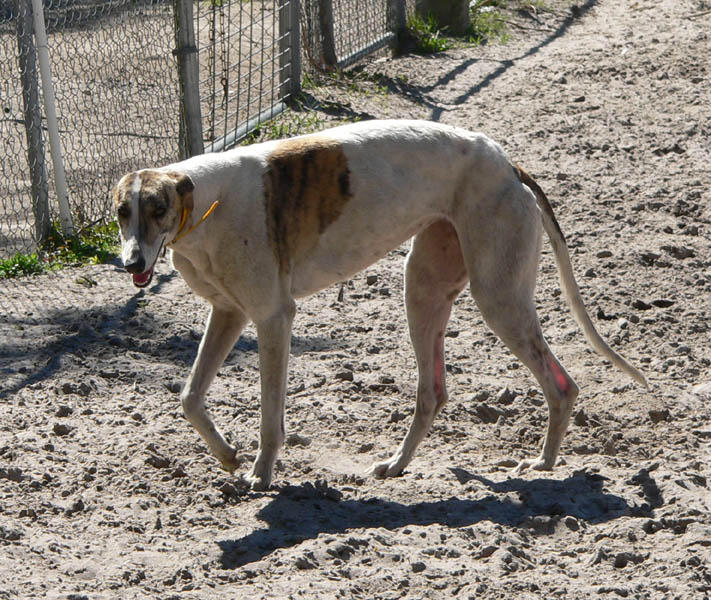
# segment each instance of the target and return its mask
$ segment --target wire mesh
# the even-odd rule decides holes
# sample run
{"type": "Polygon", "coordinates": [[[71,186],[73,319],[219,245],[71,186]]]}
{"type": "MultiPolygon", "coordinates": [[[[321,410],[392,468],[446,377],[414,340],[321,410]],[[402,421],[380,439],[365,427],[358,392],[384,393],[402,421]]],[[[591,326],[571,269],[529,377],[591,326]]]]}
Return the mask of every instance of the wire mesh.
{"type": "Polygon", "coordinates": [[[366,54],[386,45],[393,35],[388,26],[388,2],[381,0],[333,0],[334,26],[334,32],[336,55],[341,66],[351,64],[366,54]]]}
{"type": "MultiPolygon", "coordinates": [[[[166,162],[177,158],[178,107],[177,76],[171,52],[174,46],[171,3],[166,1],[102,0],[46,0],[44,4],[52,78],[56,99],[58,119],[73,219],[78,229],[111,219],[110,188],[119,176],[133,168],[166,162]]],[[[33,196],[29,179],[29,160],[44,160],[47,170],[51,219],[56,220],[56,199],[52,181],[52,164],[48,157],[28,156],[24,123],[21,78],[17,76],[19,52],[14,20],[19,11],[0,11],[0,63],[3,115],[1,126],[2,139],[7,141],[0,195],[0,259],[16,253],[34,251],[38,241],[33,228],[33,214],[29,207],[33,196]]],[[[18,8],[23,11],[29,3],[21,0],[18,8]]]]}
{"type": "MultiPolygon", "coordinates": [[[[124,173],[137,168],[166,164],[180,158],[182,140],[180,88],[173,0],[43,0],[48,50],[72,216],[76,231],[112,221],[111,188],[124,173]]],[[[300,43],[319,41],[318,20],[310,21],[309,33],[300,40],[292,34],[300,12],[302,26],[316,0],[199,0],[192,4],[199,64],[199,90],[203,137],[209,152],[232,146],[246,133],[285,108],[285,100],[299,83],[300,43]]],[[[32,28],[31,0],[0,0],[0,134],[4,152],[0,167],[0,261],[37,251],[41,241],[59,220],[54,184],[32,28]]],[[[387,35],[387,0],[334,0],[336,44],[341,60],[387,35]]],[[[52,274],[36,278],[5,279],[0,272],[1,314],[9,301],[19,314],[32,302],[39,313],[53,294],[63,306],[72,306],[74,295],[46,283],[53,280],[75,288],[76,276],[52,274]]]]}
{"type": "Polygon", "coordinates": [[[279,24],[280,10],[284,4],[273,0],[255,1],[225,0],[221,2],[202,2],[197,7],[197,37],[199,56],[204,140],[212,150],[228,147],[249,131],[247,125],[271,118],[281,110],[279,103],[285,98],[280,79],[280,61],[283,50],[279,24]]]}

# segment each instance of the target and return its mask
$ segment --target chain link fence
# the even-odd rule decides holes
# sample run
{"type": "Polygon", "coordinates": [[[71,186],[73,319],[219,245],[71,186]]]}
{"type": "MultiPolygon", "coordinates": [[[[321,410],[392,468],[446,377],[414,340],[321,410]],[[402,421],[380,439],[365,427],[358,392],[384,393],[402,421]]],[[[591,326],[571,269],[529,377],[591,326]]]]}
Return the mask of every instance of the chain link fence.
{"type": "MultiPolygon", "coordinates": [[[[75,233],[113,220],[110,193],[113,184],[127,171],[147,166],[165,164],[190,154],[228,149],[259,124],[285,110],[288,98],[299,91],[302,56],[308,69],[347,66],[366,53],[389,44],[399,10],[404,24],[404,0],[106,0],[0,0],[0,132],[4,153],[0,168],[0,260],[40,251],[53,230],[63,230],[60,175],[65,175],[67,211],[75,233]],[[56,107],[57,139],[61,146],[60,170],[50,156],[52,95],[56,107]],[[42,52],[48,59],[49,73],[42,73],[42,52]],[[331,48],[331,56],[324,62],[323,46],[331,48]],[[46,41],[40,38],[38,28],[46,30],[46,41]]],[[[0,286],[22,305],[28,277],[0,279],[0,286]]]]}
{"type": "MultiPolygon", "coordinates": [[[[174,47],[172,6],[165,1],[103,0],[45,0],[44,7],[51,73],[70,209],[75,229],[79,231],[110,218],[109,194],[110,184],[128,170],[150,163],[158,164],[177,158],[176,143],[178,132],[179,98],[177,91],[177,75],[171,53],[174,47]]],[[[43,115],[45,102],[35,61],[37,43],[20,26],[32,22],[31,2],[16,0],[2,3],[0,30],[0,80],[3,84],[0,100],[4,111],[0,131],[6,149],[0,191],[0,259],[17,252],[34,252],[59,217],[54,165],[47,151],[47,122],[43,115]],[[35,220],[47,213],[48,219],[38,226],[35,220]],[[33,120],[26,126],[27,115],[33,120]]]]}

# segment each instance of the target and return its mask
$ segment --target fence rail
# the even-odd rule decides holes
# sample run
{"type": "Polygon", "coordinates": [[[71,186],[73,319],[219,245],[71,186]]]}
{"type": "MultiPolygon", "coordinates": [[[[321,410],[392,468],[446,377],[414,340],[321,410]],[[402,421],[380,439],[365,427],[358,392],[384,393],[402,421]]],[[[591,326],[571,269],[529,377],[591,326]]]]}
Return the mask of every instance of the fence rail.
{"type": "Polygon", "coordinates": [[[77,230],[112,219],[110,191],[117,178],[131,169],[170,162],[189,155],[231,147],[260,123],[277,115],[300,89],[302,61],[307,68],[344,67],[393,40],[393,31],[404,24],[404,0],[93,0],[0,0],[0,137],[4,143],[4,157],[0,164],[0,258],[36,251],[62,221],[56,181],[60,164],[48,156],[51,121],[45,108],[50,89],[56,97],[57,133],[62,149],[71,226],[77,230]],[[42,42],[38,40],[33,15],[44,21],[48,38],[45,45],[52,82],[43,90],[37,64],[42,42]]]}

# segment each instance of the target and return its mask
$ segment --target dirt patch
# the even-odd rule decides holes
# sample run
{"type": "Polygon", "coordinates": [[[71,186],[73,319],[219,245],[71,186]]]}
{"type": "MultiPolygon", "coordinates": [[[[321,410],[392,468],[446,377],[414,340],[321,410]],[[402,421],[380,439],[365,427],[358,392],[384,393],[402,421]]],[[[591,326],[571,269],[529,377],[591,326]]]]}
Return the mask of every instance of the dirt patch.
{"type": "MultiPolygon", "coordinates": [[[[556,11],[534,14],[508,45],[457,49],[438,56],[376,60],[366,68],[389,93],[342,97],[354,112],[381,117],[421,117],[482,130],[494,137],[546,190],[566,235],[585,302],[605,338],[649,376],[651,391],[637,387],[589,350],[561,297],[550,249],[544,246],[537,300],[548,342],[582,389],[558,467],[551,473],[510,474],[513,462],[539,451],[547,414],[538,384],[487,329],[467,292],[457,301],[446,339],[450,400],[404,477],[379,482],[362,474],[374,460],[387,457],[402,439],[414,409],[415,369],[401,300],[403,248],[350,281],[301,303],[295,322],[287,408],[288,437],[269,493],[253,493],[222,472],[182,415],[178,394],[197,350],[207,310],[163,262],[149,291],[136,293],[125,273],[111,265],[70,270],[6,290],[0,324],[3,422],[0,428],[0,598],[518,598],[711,598],[711,342],[711,290],[709,165],[709,15],[707,1],[642,0],[635,2],[588,2],[571,11],[567,2],[548,2],[556,11]],[[40,303],[30,290],[53,288],[40,303]]],[[[248,328],[208,393],[212,414],[238,447],[245,471],[256,450],[259,408],[256,334],[248,328]]]]}

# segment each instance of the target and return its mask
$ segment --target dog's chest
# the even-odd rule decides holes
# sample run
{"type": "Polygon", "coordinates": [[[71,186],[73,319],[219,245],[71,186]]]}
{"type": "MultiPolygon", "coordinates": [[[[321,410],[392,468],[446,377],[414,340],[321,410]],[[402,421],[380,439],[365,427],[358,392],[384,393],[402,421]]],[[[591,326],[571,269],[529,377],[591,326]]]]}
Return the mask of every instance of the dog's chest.
{"type": "Polygon", "coordinates": [[[235,303],[234,299],[227,296],[220,281],[216,276],[214,267],[209,257],[206,253],[202,253],[196,257],[189,259],[179,254],[174,253],[172,259],[174,265],[192,291],[197,295],[208,300],[212,303],[223,305],[231,305],[235,303]]]}

